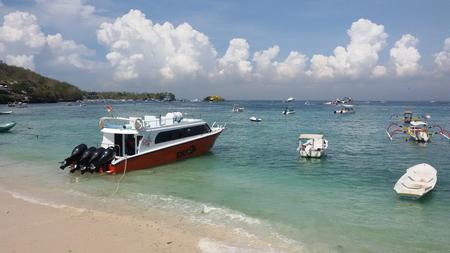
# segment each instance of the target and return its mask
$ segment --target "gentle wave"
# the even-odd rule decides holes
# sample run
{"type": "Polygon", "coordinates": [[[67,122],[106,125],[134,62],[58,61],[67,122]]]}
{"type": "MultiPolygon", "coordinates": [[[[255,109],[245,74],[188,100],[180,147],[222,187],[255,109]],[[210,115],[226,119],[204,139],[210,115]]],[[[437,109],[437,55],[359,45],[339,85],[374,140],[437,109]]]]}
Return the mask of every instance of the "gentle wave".
{"type": "MultiPolygon", "coordinates": [[[[171,211],[175,211],[195,222],[198,222],[211,225],[226,227],[232,230],[237,234],[243,237],[250,239],[257,238],[261,239],[261,237],[267,239],[269,244],[273,242],[303,250],[304,247],[302,242],[289,238],[275,231],[272,225],[265,221],[252,217],[240,212],[225,207],[221,207],[179,198],[172,196],[168,196],[140,193],[136,193],[136,200],[148,207],[171,211]]],[[[206,251],[209,252],[235,252],[233,251],[206,251]]],[[[248,252],[239,250],[238,252],[248,252]]]]}
{"type": "Polygon", "coordinates": [[[59,204],[52,201],[44,200],[40,198],[32,197],[32,196],[21,193],[3,189],[0,189],[0,191],[10,194],[13,198],[22,200],[29,203],[44,206],[46,206],[58,209],[70,209],[75,210],[79,212],[83,212],[87,210],[86,209],[69,206],[63,204],[59,204]]]}
{"type": "Polygon", "coordinates": [[[269,253],[284,252],[282,251],[276,251],[272,249],[267,250],[255,249],[239,247],[228,245],[222,242],[215,241],[208,238],[201,238],[198,244],[199,249],[204,253],[269,253]]]}

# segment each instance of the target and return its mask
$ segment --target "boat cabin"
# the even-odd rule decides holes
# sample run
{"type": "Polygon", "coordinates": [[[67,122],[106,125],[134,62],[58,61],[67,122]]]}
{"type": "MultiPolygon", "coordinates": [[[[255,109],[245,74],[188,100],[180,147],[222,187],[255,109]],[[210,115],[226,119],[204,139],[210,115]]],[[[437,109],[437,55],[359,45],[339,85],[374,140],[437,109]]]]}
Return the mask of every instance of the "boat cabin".
{"type": "Polygon", "coordinates": [[[411,123],[412,119],[412,112],[410,111],[405,111],[404,114],[404,123],[408,124],[411,123]]]}

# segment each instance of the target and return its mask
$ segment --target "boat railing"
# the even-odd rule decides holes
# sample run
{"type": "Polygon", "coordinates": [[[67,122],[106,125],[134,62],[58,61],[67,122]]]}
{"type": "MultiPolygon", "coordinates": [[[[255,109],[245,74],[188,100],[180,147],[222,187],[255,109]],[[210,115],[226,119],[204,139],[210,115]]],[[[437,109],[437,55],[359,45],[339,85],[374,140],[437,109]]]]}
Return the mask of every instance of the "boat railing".
{"type": "Polygon", "coordinates": [[[182,122],[183,120],[188,121],[195,121],[196,119],[187,118],[187,119],[180,115],[177,117],[165,117],[160,115],[158,116],[148,116],[140,117],[131,117],[127,118],[121,117],[103,117],[100,119],[99,126],[101,129],[105,127],[107,128],[126,129],[135,129],[139,130],[143,128],[154,128],[164,126],[168,126],[178,124],[182,122]]]}
{"type": "Polygon", "coordinates": [[[226,122],[222,124],[215,122],[213,122],[212,126],[211,124],[211,129],[215,128],[224,129],[225,129],[227,124],[226,122]]]}

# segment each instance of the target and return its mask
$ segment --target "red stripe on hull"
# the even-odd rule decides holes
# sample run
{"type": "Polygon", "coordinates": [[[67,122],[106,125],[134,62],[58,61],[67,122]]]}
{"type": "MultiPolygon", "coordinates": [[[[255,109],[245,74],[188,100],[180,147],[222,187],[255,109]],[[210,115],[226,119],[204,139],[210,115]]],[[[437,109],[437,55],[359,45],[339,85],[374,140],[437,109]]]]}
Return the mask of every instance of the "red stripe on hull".
{"type": "Polygon", "coordinates": [[[173,162],[184,159],[201,155],[209,151],[213,146],[218,136],[220,135],[221,131],[220,131],[215,134],[188,142],[172,146],[140,155],[130,158],[119,163],[114,165],[110,164],[109,169],[110,173],[122,173],[125,169],[125,162],[126,164],[126,171],[130,171],[149,168],[173,162]]]}

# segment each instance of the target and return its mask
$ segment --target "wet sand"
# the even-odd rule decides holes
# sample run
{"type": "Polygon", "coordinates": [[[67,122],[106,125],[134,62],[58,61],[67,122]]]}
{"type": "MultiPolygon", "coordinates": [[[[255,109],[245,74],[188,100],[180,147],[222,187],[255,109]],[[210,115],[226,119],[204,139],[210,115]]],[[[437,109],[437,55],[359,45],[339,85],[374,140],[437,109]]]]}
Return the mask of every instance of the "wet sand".
{"type": "Polygon", "coordinates": [[[201,237],[175,224],[157,221],[90,210],[62,206],[57,208],[49,206],[35,204],[13,197],[10,193],[0,192],[0,248],[2,253],[12,252],[132,252],[200,252],[198,244],[201,237]]]}

